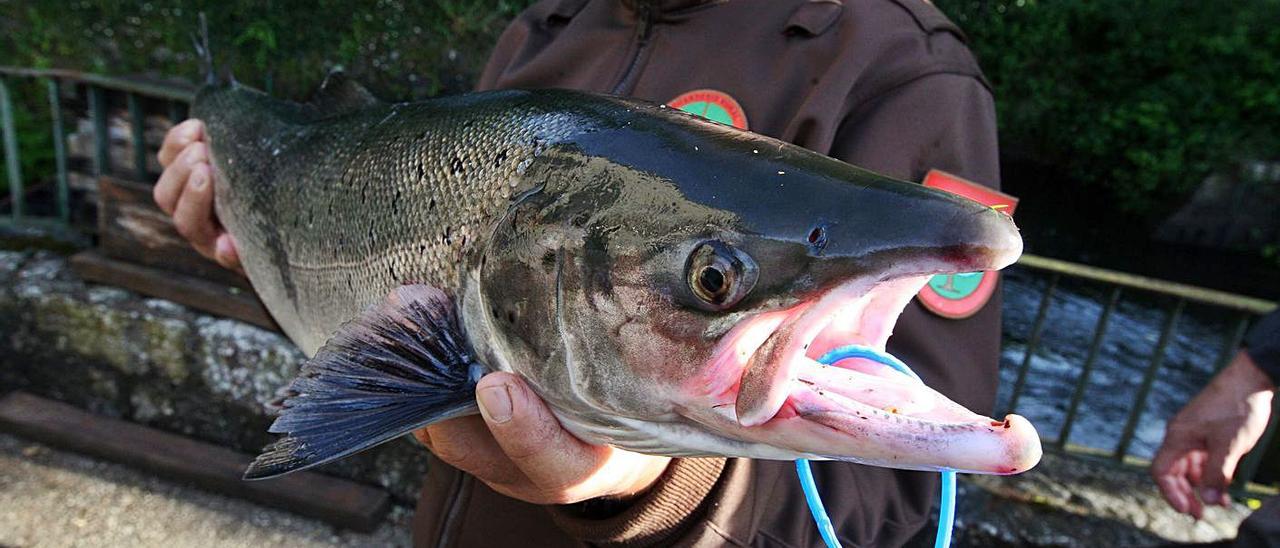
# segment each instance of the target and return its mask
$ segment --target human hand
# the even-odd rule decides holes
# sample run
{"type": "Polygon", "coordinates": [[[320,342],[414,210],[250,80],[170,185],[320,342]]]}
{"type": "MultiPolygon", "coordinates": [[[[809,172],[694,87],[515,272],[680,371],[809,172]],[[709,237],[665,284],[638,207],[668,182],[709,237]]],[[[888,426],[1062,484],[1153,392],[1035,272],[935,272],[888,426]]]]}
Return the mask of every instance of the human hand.
{"type": "Polygon", "coordinates": [[[1220,373],[1168,423],[1165,438],[1151,465],[1151,474],[1164,497],[1174,509],[1199,519],[1203,517],[1203,504],[1227,506],[1230,502],[1227,492],[1239,460],[1256,444],[1266,428],[1270,414],[1274,385],[1245,352],[1241,351],[1227,368],[1220,373]]]}
{"type": "Polygon", "coordinates": [[[190,119],[172,127],[166,135],[158,155],[160,163],[165,168],[153,190],[153,197],[158,206],[171,217],[177,230],[202,255],[229,269],[243,273],[234,240],[217,220],[214,205],[213,169],[210,163],[203,121],[190,119]]]}
{"type": "Polygon", "coordinates": [[[415,432],[415,436],[442,460],[476,477],[499,493],[534,504],[566,504],[602,497],[628,498],[642,494],[662,475],[671,459],[634,453],[610,447],[587,444],[564,429],[542,400],[515,374],[496,372],[482,378],[476,389],[482,416],[468,416],[441,422],[415,432]]]}

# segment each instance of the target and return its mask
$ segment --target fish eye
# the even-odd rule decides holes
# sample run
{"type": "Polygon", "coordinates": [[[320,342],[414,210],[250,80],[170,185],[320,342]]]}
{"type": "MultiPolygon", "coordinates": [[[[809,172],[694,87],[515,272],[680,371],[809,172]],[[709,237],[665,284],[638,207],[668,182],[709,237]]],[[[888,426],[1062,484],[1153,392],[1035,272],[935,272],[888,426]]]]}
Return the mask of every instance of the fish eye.
{"type": "Polygon", "coordinates": [[[720,241],[708,241],[697,245],[690,255],[686,265],[686,274],[687,284],[697,303],[702,308],[713,311],[719,311],[729,309],[740,301],[750,292],[757,279],[757,266],[753,259],[744,252],[720,241]]]}

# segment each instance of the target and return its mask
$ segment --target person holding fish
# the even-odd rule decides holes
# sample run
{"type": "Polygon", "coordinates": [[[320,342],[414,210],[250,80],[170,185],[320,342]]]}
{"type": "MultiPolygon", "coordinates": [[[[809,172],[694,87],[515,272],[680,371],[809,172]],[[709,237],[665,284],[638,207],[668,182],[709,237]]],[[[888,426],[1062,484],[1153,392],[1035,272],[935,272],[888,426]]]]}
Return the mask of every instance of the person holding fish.
{"type": "MultiPolygon", "coordinates": [[[[1040,448],[1033,429],[1021,417],[985,418],[995,402],[1001,311],[993,272],[957,290],[958,271],[998,269],[1016,258],[1022,244],[1007,217],[977,204],[889,181],[775,141],[674,115],[675,108],[901,179],[919,181],[934,168],[995,188],[1000,180],[992,93],[957,27],[925,0],[630,0],[546,0],[527,9],[505,31],[480,78],[479,90],[561,88],[632,97],[671,106],[665,111],[584,94],[533,92],[526,101],[548,101],[547,112],[634,116],[625,123],[602,122],[609,140],[584,132],[559,149],[553,138],[542,158],[561,158],[560,168],[530,156],[517,175],[548,174],[511,203],[536,202],[565,164],[599,170],[599,185],[623,183],[656,197],[671,183],[682,190],[667,203],[617,206],[623,222],[591,225],[611,211],[582,210],[555,227],[530,227],[548,234],[579,224],[603,243],[580,251],[581,267],[629,262],[655,246],[612,256],[636,224],[672,222],[680,227],[755,222],[733,238],[689,240],[670,263],[701,313],[675,308],[635,329],[654,329],[622,346],[675,337],[671,332],[716,333],[718,344],[695,349],[714,366],[688,376],[729,399],[692,399],[690,384],[640,384],[642,395],[609,417],[576,413],[583,406],[631,393],[639,379],[609,375],[605,361],[569,369],[589,379],[567,384],[499,357],[514,355],[506,342],[469,339],[488,366],[459,350],[451,354],[457,385],[475,391],[436,411],[439,419],[414,434],[435,454],[414,519],[415,544],[426,546],[667,546],[812,546],[819,542],[788,459],[827,457],[916,470],[958,469],[986,473],[1016,473],[1036,464],[1040,448]],[[910,363],[929,387],[862,363],[840,368],[818,366],[812,357],[852,340],[882,348],[910,363]],[[836,288],[801,302],[802,280],[774,280],[785,264],[810,264],[836,288]],[[944,311],[911,297],[927,289],[932,273],[944,274],[946,290],[962,293],[944,311]],[[699,323],[741,302],[764,311],[736,322],[699,323]],[[787,307],[767,309],[748,293],[771,282],[787,307]],[[870,260],[875,249],[893,249],[898,260],[883,265],[870,260]],[[680,428],[652,421],[654,404],[680,428]],[[848,274],[855,258],[875,276],[848,274]],[[606,387],[578,401],[597,382],[606,387]]],[[[200,252],[228,268],[247,272],[274,315],[292,307],[280,324],[321,365],[368,349],[358,335],[386,318],[510,331],[521,311],[498,309],[459,319],[445,292],[419,285],[405,285],[320,349],[339,321],[316,322],[297,310],[307,302],[284,295],[308,291],[279,268],[254,261],[289,243],[261,236],[265,214],[248,223],[219,190],[215,214],[215,178],[252,179],[232,152],[214,153],[238,126],[256,125],[262,114],[229,123],[219,112],[241,100],[231,93],[204,93],[193,118],[171,129],[159,154],[164,169],[154,199],[200,252]]],[[[820,462],[813,468],[843,542],[851,546],[902,546],[922,531],[938,488],[934,474],[843,462],[820,462]]],[[[264,477],[324,462],[297,454],[308,438],[288,428],[307,422],[301,414],[284,420],[287,436],[261,456],[248,476],[264,477]]],[[[368,125],[393,128],[416,115],[370,102],[368,125]]],[[[562,198],[563,205],[635,198],[634,193],[604,194],[566,184],[585,199],[562,198]]],[[[487,95],[446,109],[461,116],[487,101],[525,102],[519,95],[487,95]]],[[[566,348],[530,356],[601,351],[562,330],[566,348]]],[[[588,275],[583,295],[626,288],[622,277],[596,288],[588,275]]],[[[563,255],[548,253],[540,265],[564,273],[563,255]]],[[[466,161],[441,157],[443,170],[466,174],[466,161]]],[[[536,115],[517,124],[521,129],[559,119],[536,115]]],[[[391,280],[422,280],[391,268],[391,280]]],[[[566,318],[588,329],[596,317],[566,318]]],[[[334,458],[367,445],[333,448],[334,458]]],[[[598,306],[592,313],[606,319],[613,309],[598,306]]],[[[300,395],[295,410],[311,405],[300,395]]],[[[623,307],[649,306],[650,298],[623,307]]]]}

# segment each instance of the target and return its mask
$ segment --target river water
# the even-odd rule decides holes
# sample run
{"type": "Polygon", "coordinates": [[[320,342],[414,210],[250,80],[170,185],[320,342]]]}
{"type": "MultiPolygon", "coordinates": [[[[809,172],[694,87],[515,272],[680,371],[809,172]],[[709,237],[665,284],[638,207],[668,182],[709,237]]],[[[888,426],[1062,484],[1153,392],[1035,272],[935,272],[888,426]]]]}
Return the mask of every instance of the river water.
{"type": "MultiPolygon", "coordinates": [[[[1169,311],[1171,299],[1126,290],[1112,316],[1068,439],[1070,443],[1112,451],[1117,447],[1169,311]]],[[[1055,292],[1016,412],[1030,419],[1048,444],[1057,439],[1096,328],[1096,322],[1106,304],[1107,287],[1063,278],[1055,292]]],[[[1145,406],[1128,454],[1149,459],[1162,441],[1166,421],[1208,381],[1227,337],[1234,327],[1231,315],[1223,311],[1188,304],[1181,317],[1145,406]]],[[[1017,266],[1004,272],[1004,342],[1001,360],[1001,383],[996,409],[1006,410],[1049,275],[1017,266]]]]}

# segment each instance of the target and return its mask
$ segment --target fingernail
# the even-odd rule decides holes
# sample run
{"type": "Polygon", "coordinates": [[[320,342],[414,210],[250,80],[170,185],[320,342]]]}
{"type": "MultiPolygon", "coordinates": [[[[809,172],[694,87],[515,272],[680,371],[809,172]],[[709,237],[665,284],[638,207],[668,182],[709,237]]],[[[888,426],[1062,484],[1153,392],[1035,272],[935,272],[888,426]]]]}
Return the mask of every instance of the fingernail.
{"type": "Polygon", "coordinates": [[[1217,488],[1203,488],[1201,491],[1201,497],[1204,502],[1211,504],[1221,504],[1222,494],[1217,488]]]}
{"type": "Polygon", "coordinates": [[[190,182],[193,189],[201,189],[207,182],[207,178],[204,173],[204,170],[196,169],[191,173],[190,182]]]}
{"type": "Polygon", "coordinates": [[[506,385],[485,388],[478,391],[477,398],[481,413],[488,421],[499,424],[508,422],[512,415],[512,404],[509,390],[506,385]]]}

